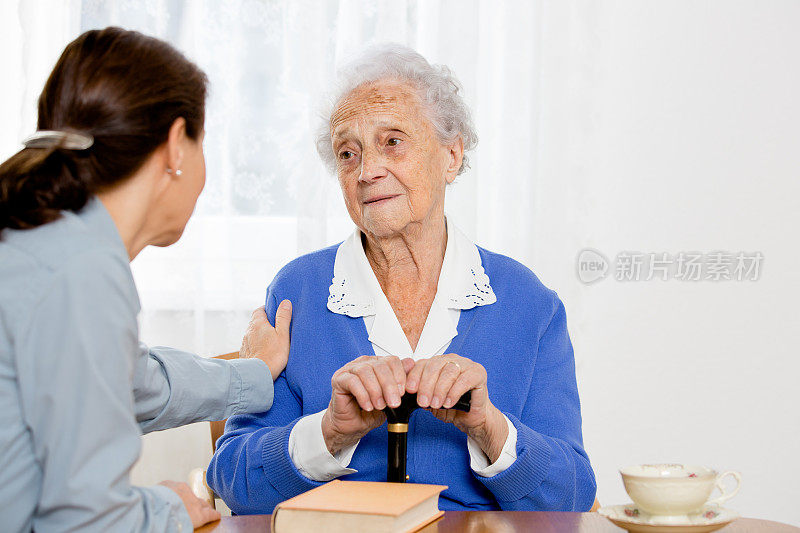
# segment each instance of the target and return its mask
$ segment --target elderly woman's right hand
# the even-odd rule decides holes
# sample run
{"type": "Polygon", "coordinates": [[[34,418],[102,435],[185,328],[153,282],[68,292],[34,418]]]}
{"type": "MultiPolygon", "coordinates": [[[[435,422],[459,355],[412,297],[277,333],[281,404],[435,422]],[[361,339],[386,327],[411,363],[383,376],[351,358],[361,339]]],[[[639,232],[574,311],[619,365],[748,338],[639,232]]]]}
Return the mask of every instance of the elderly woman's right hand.
{"type": "Polygon", "coordinates": [[[405,390],[406,373],[414,366],[413,359],[400,359],[395,356],[361,356],[345,365],[335,372],[331,380],[332,388],[331,400],[322,420],[322,431],[328,451],[333,454],[356,443],[371,430],[381,425],[386,418],[382,411],[386,406],[399,407],[401,397],[405,390]]]}

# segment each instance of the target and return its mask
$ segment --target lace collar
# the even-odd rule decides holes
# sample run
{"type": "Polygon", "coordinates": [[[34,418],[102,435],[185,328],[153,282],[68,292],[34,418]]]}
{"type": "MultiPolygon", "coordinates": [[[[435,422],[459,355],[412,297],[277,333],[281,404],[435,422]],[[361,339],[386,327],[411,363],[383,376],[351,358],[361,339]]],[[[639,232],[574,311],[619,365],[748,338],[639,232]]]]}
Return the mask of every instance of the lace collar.
{"type": "MultiPolygon", "coordinates": [[[[437,290],[437,298],[442,297],[442,301],[447,308],[463,310],[494,303],[496,298],[482,265],[478,249],[448,218],[446,222],[448,233],[448,240],[437,290]]],[[[330,285],[327,306],[332,312],[353,317],[361,317],[376,314],[376,299],[385,297],[363,250],[360,230],[356,229],[352,235],[337,248],[334,266],[334,276],[330,285]]]]}

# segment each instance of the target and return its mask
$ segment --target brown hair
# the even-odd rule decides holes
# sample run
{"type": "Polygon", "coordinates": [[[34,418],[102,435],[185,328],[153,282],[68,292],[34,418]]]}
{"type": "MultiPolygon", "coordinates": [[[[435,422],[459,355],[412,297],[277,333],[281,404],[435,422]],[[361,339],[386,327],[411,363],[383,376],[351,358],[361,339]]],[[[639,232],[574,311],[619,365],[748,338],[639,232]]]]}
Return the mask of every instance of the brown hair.
{"type": "Polygon", "coordinates": [[[0,165],[0,233],[6,228],[23,229],[39,226],[58,219],[61,210],[79,211],[91,196],[129,178],[167,138],[171,125],[180,117],[185,118],[187,135],[195,140],[203,129],[207,79],[201,70],[166,42],[132,31],[110,27],[105,29],[85,32],[66,47],[46,83],[38,102],[38,130],[76,131],[94,137],[94,144],[86,150],[69,150],[60,145],[48,148],[25,148],[0,165]]]}

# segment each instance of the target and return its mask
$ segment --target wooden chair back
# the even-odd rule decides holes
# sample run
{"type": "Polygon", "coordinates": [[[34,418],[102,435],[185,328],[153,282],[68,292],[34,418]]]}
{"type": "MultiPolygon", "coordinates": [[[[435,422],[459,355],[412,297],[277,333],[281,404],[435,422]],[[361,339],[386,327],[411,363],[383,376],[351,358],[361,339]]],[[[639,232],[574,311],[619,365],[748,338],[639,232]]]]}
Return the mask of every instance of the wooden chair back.
{"type": "MultiPolygon", "coordinates": [[[[210,429],[212,452],[216,451],[215,450],[217,440],[221,437],[224,431],[226,420],[219,421],[210,421],[210,429]]],[[[239,351],[229,353],[216,356],[213,358],[226,360],[237,359],[239,356],[239,351]]]]}
{"type": "MultiPolygon", "coordinates": [[[[212,508],[216,508],[216,496],[206,482],[206,469],[198,467],[192,470],[188,476],[187,483],[195,496],[208,502],[212,508]]],[[[221,437],[224,431],[226,420],[209,422],[212,452],[215,452],[216,444],[217,440],[221,437]]],[[[222,359],[226,360],[237,359],[239,355],[238,351],[212,357],[215,359],[222,359]]]]}

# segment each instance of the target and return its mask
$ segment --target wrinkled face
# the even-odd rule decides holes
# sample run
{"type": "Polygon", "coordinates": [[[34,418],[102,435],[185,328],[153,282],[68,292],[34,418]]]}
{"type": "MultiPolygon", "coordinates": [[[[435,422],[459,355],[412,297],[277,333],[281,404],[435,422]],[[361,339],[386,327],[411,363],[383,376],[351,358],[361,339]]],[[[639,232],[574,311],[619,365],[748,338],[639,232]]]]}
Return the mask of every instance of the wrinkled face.
{"type": "Polygon", "coordinates": [[[445,186],[454,180],[461,162],[462,152],[440,143],[414,88],[405,83],[392,80],[381,80],[360,85],[340,102],[332,115],[330,125],[338,177],[348,211],[355,224],[364,232],[379,237],[390,237],[414,230],[414,226],[423,225],[443,215],[445,186]]]}

